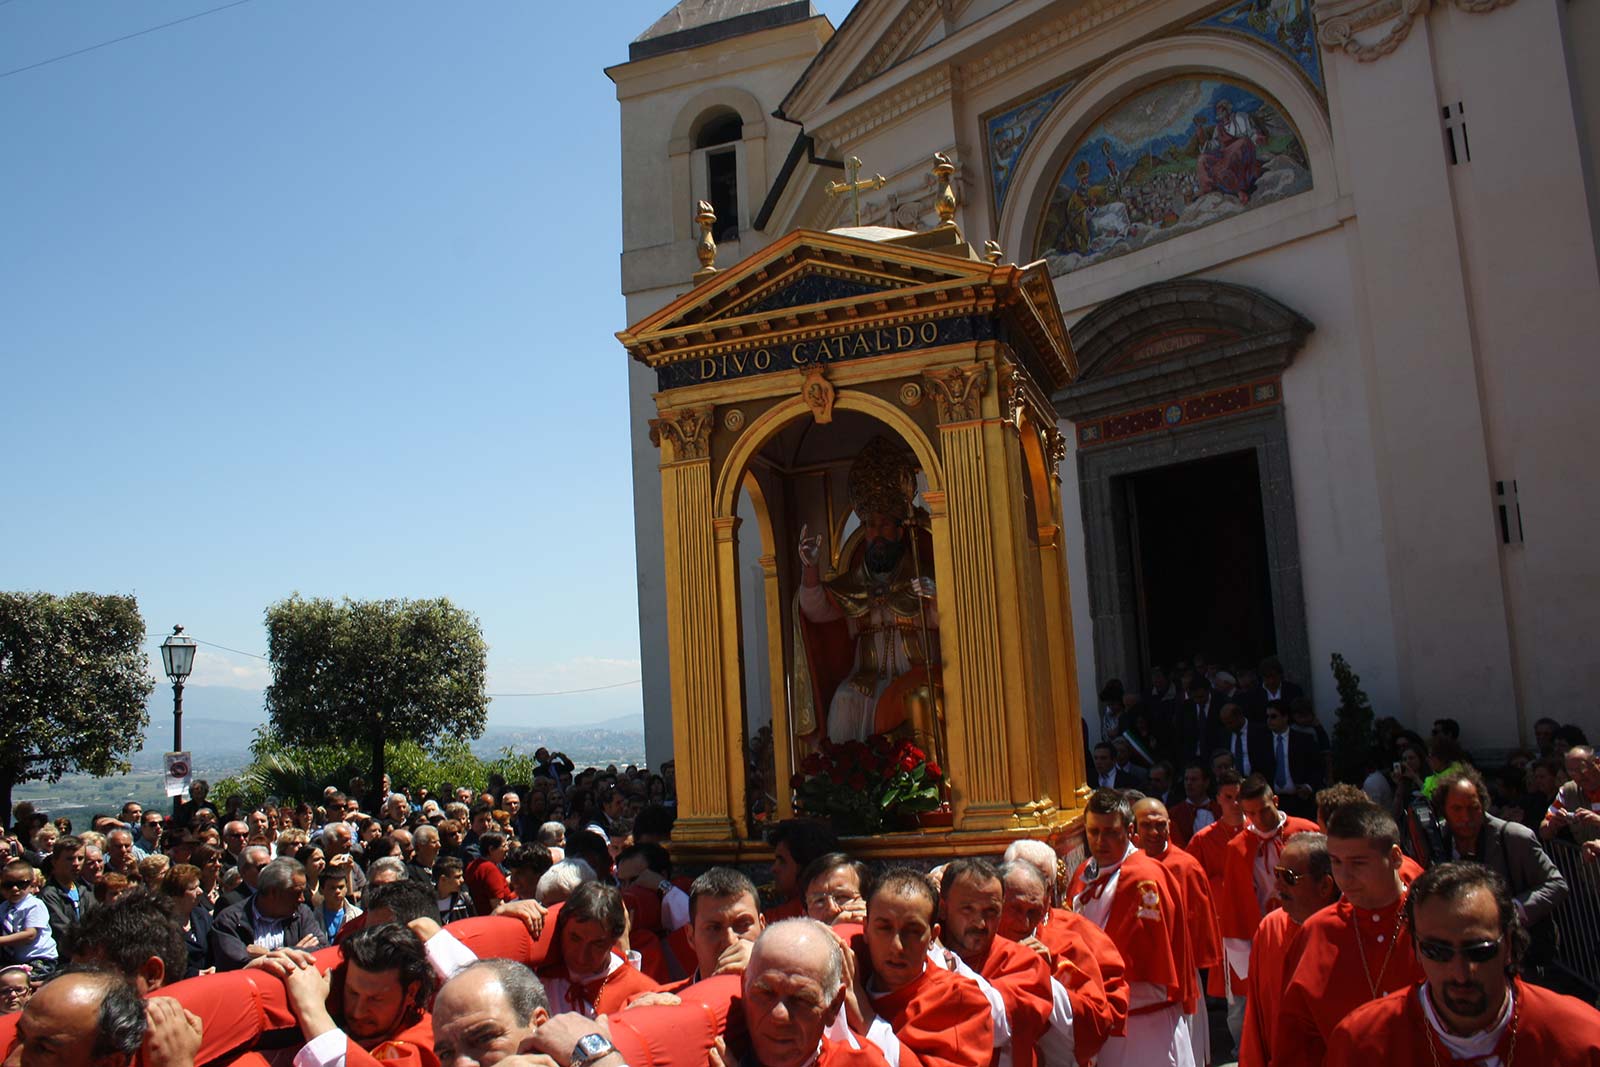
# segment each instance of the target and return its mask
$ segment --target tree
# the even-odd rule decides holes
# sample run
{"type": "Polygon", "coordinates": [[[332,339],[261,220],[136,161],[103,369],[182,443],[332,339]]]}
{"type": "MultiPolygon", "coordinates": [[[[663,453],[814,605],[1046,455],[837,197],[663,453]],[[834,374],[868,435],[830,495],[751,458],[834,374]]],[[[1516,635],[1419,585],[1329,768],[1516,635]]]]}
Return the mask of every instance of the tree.
{"type": "Polygon", "coordinates": [[[1340,654],[1333,653],[1330,664],[1340,698],[1332,741],[1334,772],[1337,781],[1361,783],[1368,772],[1374,741],[1374,714],[1368,697],[1359,685],[1359,677],[1340,654]]]}
{"type": "Polygon", "coordinates": [[[149,717],[146,702],[155,685],[143,647],[145,627],[134,597],[80,593],[59,596],[43,593],[0,593],[0,815],[9,826],[13,786],[32,780],[58,781],[70,771],[102,777],[129,771],[128,755],[140,748],[149,717]]]}
{"type": "Polygon", "coordinates": [[[274,676],[265,696],[273,732],[286,742],[311,745],[362,740],[370,753],[370,783],[375,790],[385,772],[385,743],[392,740],[428,744],[444,734],[471,738],[480,735],[486,723],[486,648],[477,619],[445,599],[368,601],[304,599],[296,595],[267,608],[268,654],[274,676]]]}

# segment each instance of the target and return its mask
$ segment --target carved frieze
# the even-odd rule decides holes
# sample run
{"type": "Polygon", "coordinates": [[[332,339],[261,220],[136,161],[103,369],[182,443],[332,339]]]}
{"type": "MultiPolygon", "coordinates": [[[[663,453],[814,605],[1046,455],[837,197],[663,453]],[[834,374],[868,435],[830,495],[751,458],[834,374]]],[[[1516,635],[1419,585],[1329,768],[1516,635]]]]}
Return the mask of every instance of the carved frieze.
{"type": "MultiPolygon", "coordinates": [[[[1408,37],[1415,22],[1427,16],[1435,0],[1317,0],[1315,7],[1319,43],[1328,50],[1342,52],[1361,62],[1371,62],[1391,53],[1408,37]]],[[[1460,10],[1470,13],[1486,13],[1511,4],[1515,0],[1449,0],[1460,10]]]]}

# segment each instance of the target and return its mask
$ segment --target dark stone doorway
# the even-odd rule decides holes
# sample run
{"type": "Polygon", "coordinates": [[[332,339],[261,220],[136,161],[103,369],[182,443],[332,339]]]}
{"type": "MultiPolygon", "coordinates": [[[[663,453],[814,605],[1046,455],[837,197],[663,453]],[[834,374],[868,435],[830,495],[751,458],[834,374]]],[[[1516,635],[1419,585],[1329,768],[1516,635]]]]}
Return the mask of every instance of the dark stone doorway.
{"type": "Polygon", "coordinates": [[[1139,663],[1171,665],[1201,652],[1216,663],[1251,663],[1277,653],[1268,558],[1257,458],[1253,449],[1125,475],[1117,479],[1126,511],[1138,619],[1139,663]]]}

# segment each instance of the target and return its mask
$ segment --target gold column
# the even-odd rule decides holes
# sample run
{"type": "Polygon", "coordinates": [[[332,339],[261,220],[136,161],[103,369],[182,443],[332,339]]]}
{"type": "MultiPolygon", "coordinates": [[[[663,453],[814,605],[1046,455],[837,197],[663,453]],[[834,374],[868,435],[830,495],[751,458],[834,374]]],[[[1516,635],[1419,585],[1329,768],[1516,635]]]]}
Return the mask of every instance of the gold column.
{"type": "Polygon", "coordinates": [[[774,778],[773,786],[777,800],[777,817],[784,820],[793,817],[793,795],[790,784],[794,769],[791,745],[783,636],[784,632],[781,592],[776,556],[763,554],[758,561],[763,573],[765,612],[769,662],[769,694],[773,742],[774,778]]]}
{"type": "Polygon", "coordinates": [[[651,440],[662,448],[661,470],[668,642],[679,813],[673,837],[681,841],[726,841],[735,834],[726,775],[730,762],[723,684],[718,583],[718,547],[713,522],[710,438],[714,408],[707,406],[661,411],[661,417],[650,421],[651,440]]]}
{"type": "Polygon", "coordinates": [[[738,529],[741,520],[736,517],[719,517],[712,520],[716,549],[716,585],[720,630],[720,654],[714,658],[720,666],[722,689],[721,708],[726,747],[726,809],[732,820],[737,838],[745,839],[748,820],[746,781],[748,742],[746,731],[741,655],[742,632],[740,598],[738,594],[738,529]]]}
{"type": "MultiPolygon", "coordinates": [[[[1049,475],[1048,519],[1041,513],[1040,554],[1050,648],[1057,650],[1050,663],[1052,689],[1055,696],[1055,715],[1057,724],[1077,724],[1080,714],[1069,576],[1065,554],[1063,516],[1060,489],[1060,465],[1066,457],[1066,441],[1058,427],[1052,426],[1041,429],[1049,475]]],[[[1083,750],[1083,733],[1081,728],[1058,732],[1058,746],[1065,741],[1060,762],[1058,802],[1062,808],[1081,807],[1081,793],[1085,792],[1087,755],[1083,750]]]]}

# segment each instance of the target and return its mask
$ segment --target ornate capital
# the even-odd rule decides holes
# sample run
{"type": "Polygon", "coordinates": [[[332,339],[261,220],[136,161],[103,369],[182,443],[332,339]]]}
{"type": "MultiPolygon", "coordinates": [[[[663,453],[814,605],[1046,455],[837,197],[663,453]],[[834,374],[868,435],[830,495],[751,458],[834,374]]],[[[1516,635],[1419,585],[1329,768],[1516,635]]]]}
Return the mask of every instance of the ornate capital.
{"type": "Polygon", "coordinates": [[[987,388],[988,368],[986,364],[977,363],[925,371],[923,377],[936,401],[939,423],[975,420],[980,416],[980,401],[987,388]]]}
{"type": "Polygon", "coordinates": [[[1057,426],[1051,425],[1045,430],[1045,441],[1047,457],[1051,466],[1051,472],[1059,482],[1060,474],[1060,465],[1065,461],[1067,453],[1067,439],[1057,426]]]}
{"type": "Polygon", "coordinates": [[[817,424],[831,423],[833,406],[836,393],[834,386],[827,380],[825,368],[813,365],[803,373],[801,394],[811,411],[817,424]]]}
{"type": "Polygon", "coordinates": [[[663,437],[668,438],[672,447],[672,460],[708,459],[714,408],[710,405],[662,411],[661,417],[650,420],[650,440],[659,448],[663,437]]]}

